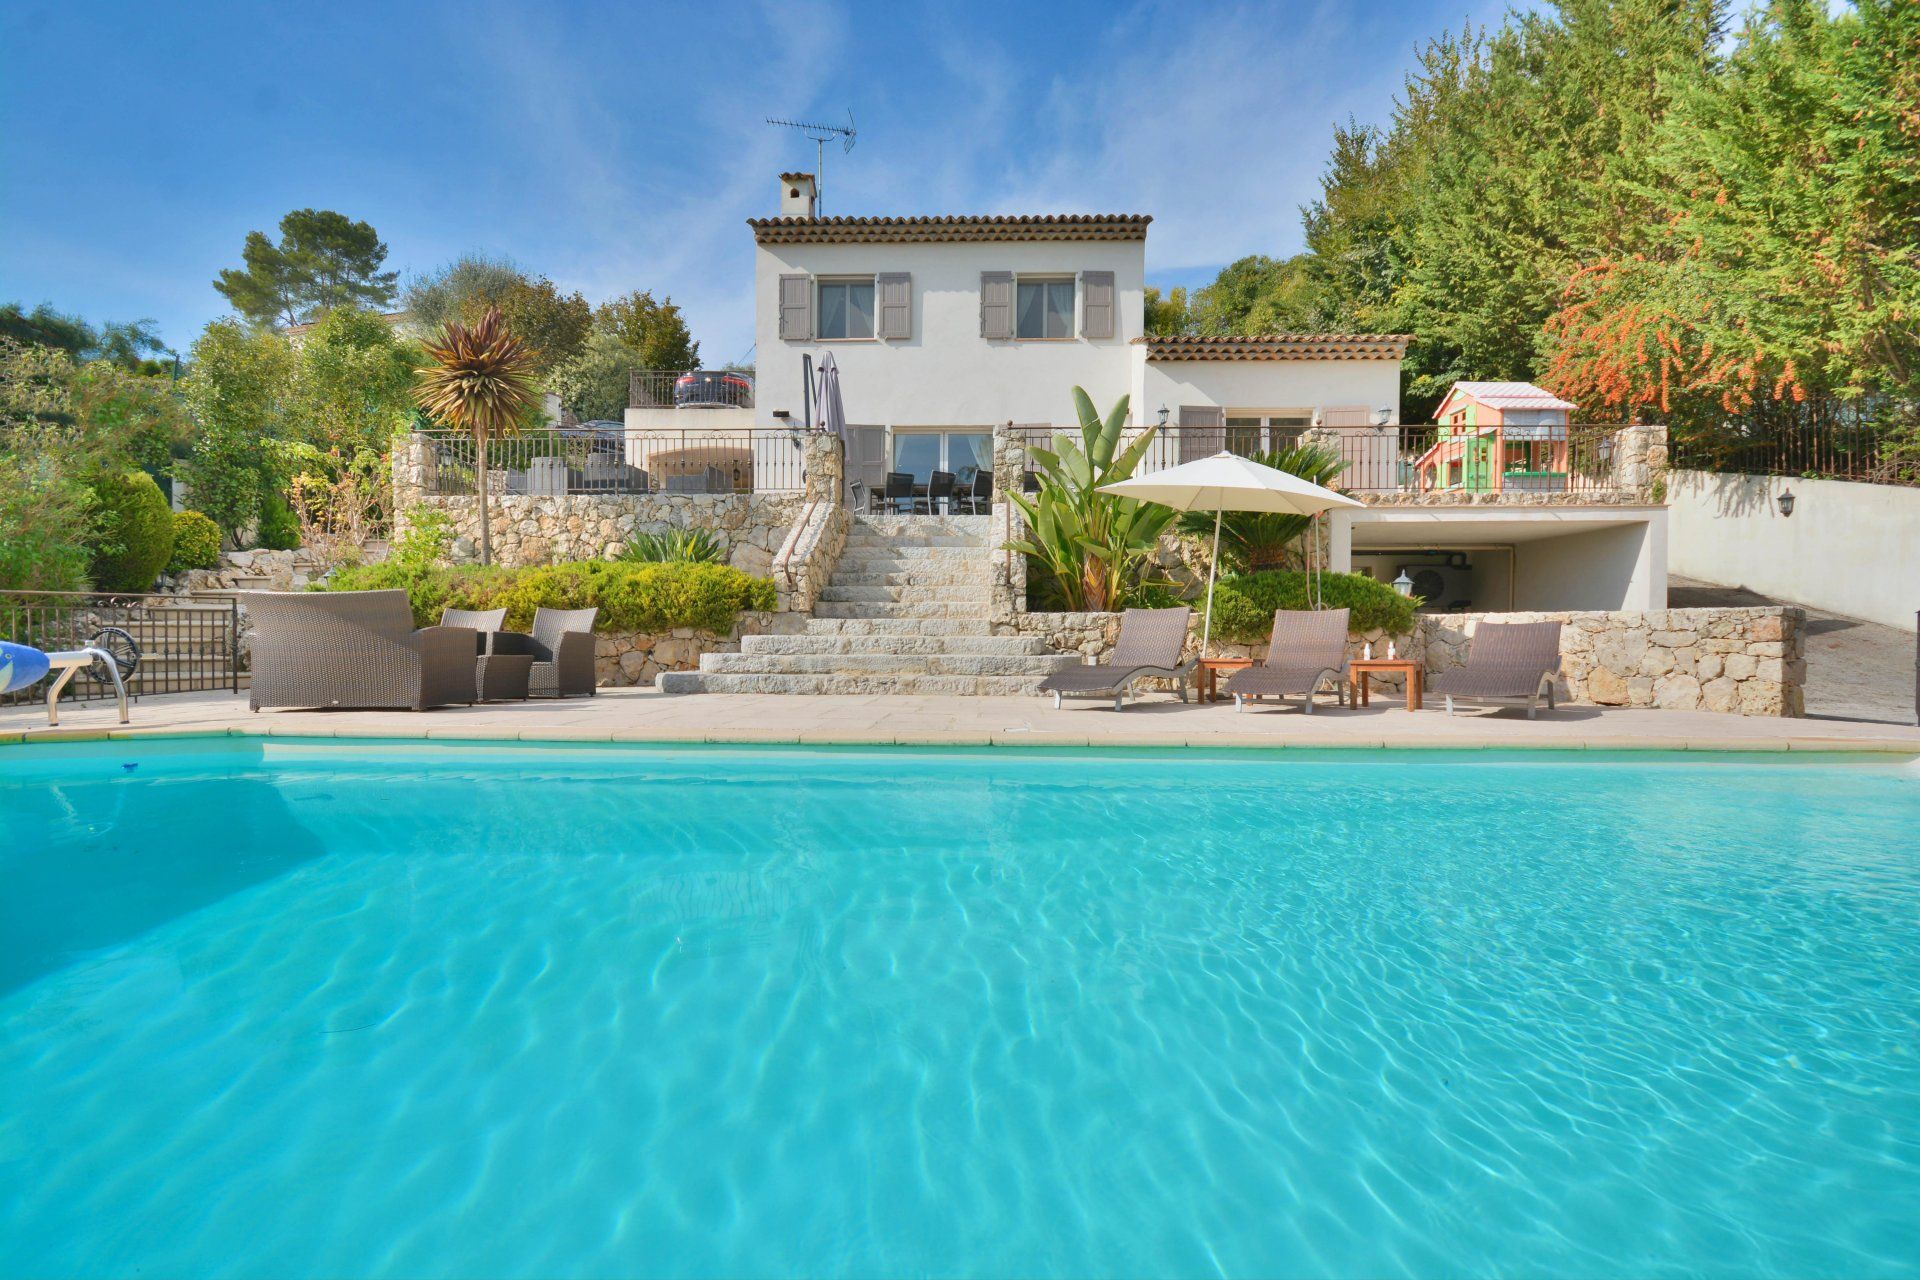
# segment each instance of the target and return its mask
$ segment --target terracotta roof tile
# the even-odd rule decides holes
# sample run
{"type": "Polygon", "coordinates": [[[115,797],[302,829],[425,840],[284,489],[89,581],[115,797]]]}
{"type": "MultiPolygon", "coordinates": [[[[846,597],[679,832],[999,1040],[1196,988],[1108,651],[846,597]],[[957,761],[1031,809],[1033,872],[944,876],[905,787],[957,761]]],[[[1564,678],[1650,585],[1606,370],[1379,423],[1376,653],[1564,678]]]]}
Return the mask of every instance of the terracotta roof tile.
{"type": "Polygon", "coordinates": [[[1068,214],[1037,216],[999,215],[975,216],[775,218],[748,219],[758,243],[843,243],[997,241],[1109,241],[1144,240],[1150,215],[1097,214],[1068,214]]]}
{"type": "Polygon", "coordinates": [[[1402,360],[1412,335],[1398,334],[1280,334],[1212,337],[1186,336],[1149,336],[1133,340],[1146,345],[1149,361],[1270,361],[1295,360],[1402,360]]]}

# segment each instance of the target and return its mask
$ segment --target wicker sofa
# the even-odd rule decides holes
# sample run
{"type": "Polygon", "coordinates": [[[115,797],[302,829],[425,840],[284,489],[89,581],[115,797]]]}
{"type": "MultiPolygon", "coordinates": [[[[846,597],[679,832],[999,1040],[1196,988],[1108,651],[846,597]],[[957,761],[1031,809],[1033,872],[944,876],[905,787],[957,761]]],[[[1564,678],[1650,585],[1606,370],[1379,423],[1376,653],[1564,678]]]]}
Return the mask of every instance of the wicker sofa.
{"type": "Polygon", "coordinates": [[[238,592],[253,629],[250,707],[256,711],[264,707],[426,708],[475,702],[475,631],[446,625],[415,630],[406,592],[398,590],[354,592],[238,592]]]}

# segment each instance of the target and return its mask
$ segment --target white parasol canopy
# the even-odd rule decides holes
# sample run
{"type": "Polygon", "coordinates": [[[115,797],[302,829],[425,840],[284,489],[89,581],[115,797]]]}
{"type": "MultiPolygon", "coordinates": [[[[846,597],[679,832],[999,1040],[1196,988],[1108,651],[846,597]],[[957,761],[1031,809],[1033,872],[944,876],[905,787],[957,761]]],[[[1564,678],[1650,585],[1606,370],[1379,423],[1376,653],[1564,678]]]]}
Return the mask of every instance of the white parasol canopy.
{"type": "Polygon", "coordinates": [[[1228,510],[1313,516],[1332,508],[1360,508],[1365,504],[1302,478],[1224,451],[1203,459],[1101,486],[1099,491],[1167,506],[1183,511],[1214,511],[1216,516],[1202,649],[1204,655],[1209,639],[1222,513],[1228,510]]]}

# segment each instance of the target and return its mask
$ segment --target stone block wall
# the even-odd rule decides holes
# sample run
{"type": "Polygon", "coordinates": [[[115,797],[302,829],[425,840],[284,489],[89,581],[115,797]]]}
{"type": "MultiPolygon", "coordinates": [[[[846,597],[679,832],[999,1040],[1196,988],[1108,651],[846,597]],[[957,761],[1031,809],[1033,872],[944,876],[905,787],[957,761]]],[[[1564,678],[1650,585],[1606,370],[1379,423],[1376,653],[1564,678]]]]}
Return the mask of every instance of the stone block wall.
{"type": "Polygon", "coordinates": [[[739,653],[741,637],[751,634],[767,634],[790,629],[791,618],[773,613],[753,612],[741,614],[731,632],[725,636],[684,627],[661,633],[637,632],[596,633],[595,653],[596,681],[600,687],[651,686],[661,671],[696,670],[704,653],[739,653]]]}
{"type": "MultiPolygon", "coordinates": [[[[1412,635],[1391,637],[1379,631],[1350,637],[1349,658],[1359,657],[1367,643],[1382,658],[1391,640],[1400,655],[1420,660],[1429,675],[1462,665],[1479,622],[1561,621],[1565,700],[1593,705],[1713,711],[1753,716],[1803,716],[1805,671],[1805,612],[1791,606],[1654,611],[1419,615],[1412,635]]],[[[1080,654],[1090,661],[1105,660],[1118,636],[1118,613],[1026,613],[998,623],[1002,633],[1039,636],[1060,652],[1080,654]]],[[[1264,659],[1265,646],[1213,643],[1210,651],[1215,655],[1264,659]]],[[[1200,614],[1196,611],[1187,656],[1197,653],[1200,614]]]]}
{"type": "Polygon", "coordinates": [[[1749,716],[1804,716],[1805,613],[1797,607],[1774,606],[1636,612],[1572,612],[1421,616],[1428,672],[1435,673],[1462,664],[1474,628],[1482,618],[1512,622],[1556,620],[1563,624],[1561,643],[1568,699],[1598,705],[1718,711],[1749,716]]]}

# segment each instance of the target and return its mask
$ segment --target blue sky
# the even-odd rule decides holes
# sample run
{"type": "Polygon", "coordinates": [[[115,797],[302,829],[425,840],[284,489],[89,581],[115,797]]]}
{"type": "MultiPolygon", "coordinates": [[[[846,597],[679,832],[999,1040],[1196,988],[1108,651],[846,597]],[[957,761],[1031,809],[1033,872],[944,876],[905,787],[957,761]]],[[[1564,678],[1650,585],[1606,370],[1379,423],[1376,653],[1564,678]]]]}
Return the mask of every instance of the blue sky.
{"type": "Polygon", "coordinates": [[[853,154],[828,156],[827,213],[1149,212],[1156,218],[1148,245],[1150,279],[1163,284],[1204,283],[1220,265],[1246,253],[1292,253],[1337,120],[1381,121],[1419,43],[1465,19],[1498,18],[1499,0],[1235,4],[1181,3],[738,4],[394,3],[128,5],[57,0],[8,0],[0,6],[0,301],[46,302],[94,320],[154,317],[168,341],[183,348],[225,306],[209,282],[238,260],[243,237],[298,207],[330,207],[371,222],[391,246],[389,265],[416,274],[470,248],[505,255],[594,301],[641,286],[681,302],[710,361],[743,357],[751,344],[751,240],[742,220],[773,212],[779,170],[813,167],[813,144],[761,122],[768,115],[857,119],[861,135],[853,154]]]}

